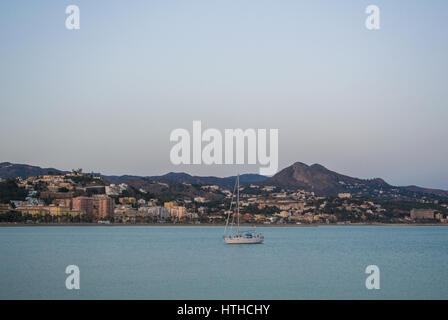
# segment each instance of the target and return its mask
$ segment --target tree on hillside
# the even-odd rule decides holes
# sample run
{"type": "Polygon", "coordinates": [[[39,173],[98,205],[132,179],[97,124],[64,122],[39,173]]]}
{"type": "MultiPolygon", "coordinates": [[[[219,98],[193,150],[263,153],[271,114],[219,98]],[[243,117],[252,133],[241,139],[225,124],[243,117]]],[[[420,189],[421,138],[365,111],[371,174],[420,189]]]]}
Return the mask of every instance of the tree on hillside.
{"type": "Polygon", "coordinates": [[[0,182],[0,202],[3,203],[8,203],[12,200],[25,200],[25,199],[27,195],[27,191],[24,187],[19,187],[16,182],[15,179],[8,179],[8,180],[0,182]]]}

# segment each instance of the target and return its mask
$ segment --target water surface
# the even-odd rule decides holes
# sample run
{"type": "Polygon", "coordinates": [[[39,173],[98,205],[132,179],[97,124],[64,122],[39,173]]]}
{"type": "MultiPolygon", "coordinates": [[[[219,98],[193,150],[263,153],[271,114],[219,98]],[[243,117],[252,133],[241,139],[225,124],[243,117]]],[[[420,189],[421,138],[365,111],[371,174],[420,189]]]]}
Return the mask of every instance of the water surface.
{"type": "Polygon", "coordinates": [[[259,228],[265,235],[265,243],[260,245],[226,245],[222,239],[223,227],[122,226],[116,227],[74,227],[0,227],[0,299],[448,299],[448,227],[423,226],[344,226],[300,227],[275,227],[259,228]],[[67,290],[65,286],[65,267],[73,264],[79,266],[81,274],[81,290],[67,290]],[[373,264],[380,268],[380,290],[367,290],[365,286],[365,267],[373,264]]]}

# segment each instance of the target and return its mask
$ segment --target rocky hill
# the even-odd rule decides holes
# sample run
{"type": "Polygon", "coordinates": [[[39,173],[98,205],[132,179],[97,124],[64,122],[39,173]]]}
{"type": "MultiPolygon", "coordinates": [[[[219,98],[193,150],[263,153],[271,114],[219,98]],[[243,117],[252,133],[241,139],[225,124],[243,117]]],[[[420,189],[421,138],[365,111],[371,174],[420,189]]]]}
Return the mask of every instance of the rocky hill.
{"type": "Polygon", "coordinates": [[[289,188],[302,189],[315,192],[315,194],[325,196],[333,196],[339,193],[351,193],[352,195],[382,197],[388,198],[401,197],[413,198],[418,194],[429,194],[442,197],[448,197],[448,191],[417,187],[418,186],[400,187],[392,186],[380,178],[368,179],[363,179],[346,176],[330,170],[319,164],[314,164],[310,166],[300,162],[297,162],[292,165],[282,170],[272,177],[264,181],[263,184],[289,188]]]}
{"type": "Polygon", "coordinates": [[[34,166],[23,164],[15,164],[8,162],[2,162],[0,165],[0,178],[4,179],[11,178],[18,178],[16,177],[26,178],[30,176],[34,176],[52,174],[62,174],[68,172],[52,168],[42,168],[38,166],[34,166]]]}

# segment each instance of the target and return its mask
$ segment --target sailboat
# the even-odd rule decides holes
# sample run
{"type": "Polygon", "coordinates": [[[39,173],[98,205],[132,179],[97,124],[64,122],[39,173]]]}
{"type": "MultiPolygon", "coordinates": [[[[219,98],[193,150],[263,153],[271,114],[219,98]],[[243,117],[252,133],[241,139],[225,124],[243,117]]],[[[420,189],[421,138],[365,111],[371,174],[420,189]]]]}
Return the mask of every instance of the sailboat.
{"type": "Polygon", "coordinates": [[[256,232],[255,229],[249,230],[244,231],[240,230],[239,193],[240,186],[239,181],[239,174],[237,177],[232,195],[230,206],[224,231],[224,239],[227,244],[259,244],[264,242],[264,235],[260,232],[256,232]],[[231,214],[235,192],[236,190],[237,196],[237,209],[236,211],[237,215],[237,227],[235,233],[234,226],[234,215],[231,214]],[[232,221],[229,220],[232,215],[232,221]]]}

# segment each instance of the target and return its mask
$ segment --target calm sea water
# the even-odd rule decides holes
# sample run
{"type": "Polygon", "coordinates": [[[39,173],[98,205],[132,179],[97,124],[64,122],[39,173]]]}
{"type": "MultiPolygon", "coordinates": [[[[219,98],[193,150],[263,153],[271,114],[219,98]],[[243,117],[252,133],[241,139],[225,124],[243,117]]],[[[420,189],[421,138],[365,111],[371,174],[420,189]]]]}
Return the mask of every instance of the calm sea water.
{"type": "Polygon", "coordinates": [[[265,243],[261,245],[225,245],[222,239],[223,227],[134,227],[22,227],[0,228],[0,299],[448,299],[448,227],[368,226],[284,227],[259,228],[265,235],[265,243]],[[65,267],[72,264],[80,266],[80,290],[66,290],[65,285],[65,267]],[[380,290],[367,290],[365,286],[365,267],[373,264],[380,268],[380,290]]]}

